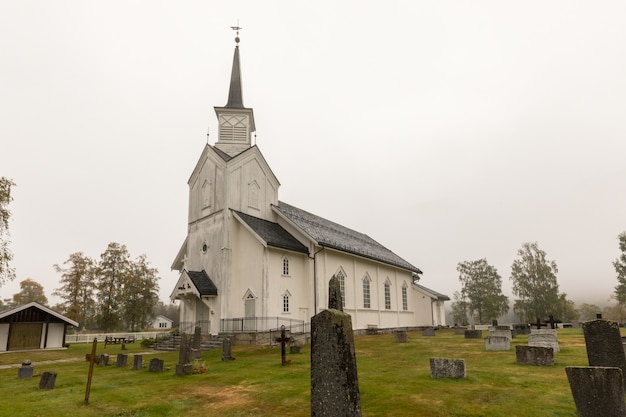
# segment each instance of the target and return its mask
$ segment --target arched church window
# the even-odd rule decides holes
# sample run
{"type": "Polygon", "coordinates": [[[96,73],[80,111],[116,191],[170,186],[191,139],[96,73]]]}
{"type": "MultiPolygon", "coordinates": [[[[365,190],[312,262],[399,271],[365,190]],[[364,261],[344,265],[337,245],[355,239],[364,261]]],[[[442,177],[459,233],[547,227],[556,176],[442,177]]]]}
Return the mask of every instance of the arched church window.
{"type": "Polygon", "coordinates": [[[405,312],[406,311],[408,310],[408,292],[406,283],[404,283],[402,287],[402,308],[405,312]]]}
{"type": "Polygon", "coordinates": [[[288,313],[289,311],[289,294],[288,292],[283,295],[283,311],[284,313],[288,313]]]}
{"type": "Polygon", "coordinates": [[[283,256],[283,270],[282,275],[287,276],[289,276],[289,259],[286,255],[284,258],[283,256]]]}
{"type": "Polygon", "coordinates": [[[384,284],[384,295],[385,309],[390,310],[391,308],[391,293],[390,286],[391,288],[391,283],[387,280],[384,284]]]}
{"type": "Polygon", "coordinates": [[[345,307],[346,303],[345,284],[345,275],[342,270],[339,270],[335,275],[337,278],[339,282],[340,286],[340,291],[342,299],[342,307],[345,307]]]}
{"type": "Polygon", "coordinates": [[[369,276],[366,275],[363,279],[363,307],[366,308],[371,308],[371,303],[370,296],[371,298],[370,289],[370,284],[371,280],[370,280],[369,276]]]}

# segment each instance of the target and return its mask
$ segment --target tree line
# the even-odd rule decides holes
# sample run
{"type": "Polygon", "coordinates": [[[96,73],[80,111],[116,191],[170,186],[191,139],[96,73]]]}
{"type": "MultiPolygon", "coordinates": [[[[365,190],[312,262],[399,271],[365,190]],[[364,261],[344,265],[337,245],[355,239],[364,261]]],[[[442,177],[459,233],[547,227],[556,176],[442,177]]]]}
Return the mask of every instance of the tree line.
{"type": "MultiPolygon", "coordinates": [[[[537,319],[546,320],[550,315],[563,323],[579,319],[590,320],[601,310],[594,304],[583,304],[580,309],[575,309],[575,303],[567,298],[567,294],[559,292],[557,278],[558,268],[556,262],[548,259],[545,251],[541,250],[536,242],[523,243],[517,254],[517,258],[512,262],[510,279],[512,283],[512,292],[515,297],[513,309],[520,322],[525,323],[533,322],[537,319]]],[[[457,266],[461,288],[461,292],[455,292],[452,307],[453,322],[464,325],[469,323],[470,318],[479,323],[488,323],[509,312],[510,307],[509,300],[502,292],[502,278],[495,267],[489,264],[485,258],[476,260],[459,262],[457,266]]],[[[621,254],[613,263],[617,276],[618,284],[614,290],[613,297],[618,301],[616,306],[605,309],[612,319],[622,321],[626,316],[626,232],[622,232],[618,237],[621,254]]]]}

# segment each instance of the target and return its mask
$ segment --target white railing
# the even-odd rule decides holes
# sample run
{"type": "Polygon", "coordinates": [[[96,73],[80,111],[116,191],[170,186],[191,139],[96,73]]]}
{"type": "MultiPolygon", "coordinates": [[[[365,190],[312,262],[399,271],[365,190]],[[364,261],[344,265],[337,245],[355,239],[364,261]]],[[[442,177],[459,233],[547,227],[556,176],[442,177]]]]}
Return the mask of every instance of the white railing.
{"type": "Polygon", "coordinates": [[[135,340],[150,339],[150,338],[155,339],[159,336],[164,334],[168,334],[170,331],[157,331],[155,332],[133,332],[111,333],[83,334],[70,334],[66,335],[65,340],[65,344],[72,343],[84,343],[93,342],[94,338],[97,338],[98,342],[104,341],[106,336],[115,337],[123,337],[130,338],[131,336],[135,338],[135,340]]]}

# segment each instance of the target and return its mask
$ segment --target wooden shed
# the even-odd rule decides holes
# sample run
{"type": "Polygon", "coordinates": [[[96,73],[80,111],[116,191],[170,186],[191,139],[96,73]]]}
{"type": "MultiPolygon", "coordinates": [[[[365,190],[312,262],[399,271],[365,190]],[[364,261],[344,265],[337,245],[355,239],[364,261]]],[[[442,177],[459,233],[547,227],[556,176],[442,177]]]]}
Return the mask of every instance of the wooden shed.
{"type": "Polygon", "coordinates": [[[5,310],[0,312],[0,352],[7,351],[41,349],[56,349],[64,347],[67,325],[78,327],[78,323],[54,311],[35,302],[5,310]]]}

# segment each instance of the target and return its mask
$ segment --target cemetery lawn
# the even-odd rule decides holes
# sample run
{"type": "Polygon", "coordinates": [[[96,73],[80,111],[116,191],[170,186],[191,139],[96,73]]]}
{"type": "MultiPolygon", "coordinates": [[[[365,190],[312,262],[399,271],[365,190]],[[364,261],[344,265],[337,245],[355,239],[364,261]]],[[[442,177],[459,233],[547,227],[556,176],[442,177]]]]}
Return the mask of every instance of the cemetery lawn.
{"type": "MultiPolygon", "coordinates": [[[[35,378],[17,379],[17,367],[0,370],[0,416],[89,417],[169,417],[310,416],[310,346],[305,345],[300,354],[287,354],[290,365],[281,367],[280,348],[259,346],[233,346],[232,353],[236,361],[221,362],[221,350],[206,352],[194,365],[198,373],[183,377],[174,374],[179,352],[151,352],[137,344],[130,344],[127,351],[122,352],[119,345],[98,345],[97,354],[109,353],[111,366],[95,366],[88,406],[84,404],[89,365],[83,357],[92,349],[90,344],[73,344],[66,350],[42,352],[13,352],[0,354],[0,365],[18,364],[27,359],[33,360],[35,378]],[[40,375],[44,371],[57,372],[55,389],[48,391],[38,391],[40,375]],[[147,368],[150,358],[164,359],[166,370],[162,373],[149,372],[147,368]],[[115,357],[119,352],[129,354],[127,368],[116,368],[115,357]],[[133,354],[143,352],[143,370],[132,370],[133,354]],[[206,372],[199,372],[204,364],[206,372]]],[[[565,373],[565,366],[584,366],[588,365],[582,329],[558,329],[558,335],[561,352],[555,354],[555,366],[549,367],[516,365],[515,345],[527,345],[527,336],[518,336],[512,340],[510,352],[486,352],[483,339],[467,339],[448,329],[438,330],[435,337],[422,336],[420,332],[409,332],[409,343],[395,343],[393,334],[355,337],[355,343],[363,417],[507,416],[576,416],[576,411],[565,373]],[[430,357],[465,359],[467,379],[430,379],[430,357]]]]}

